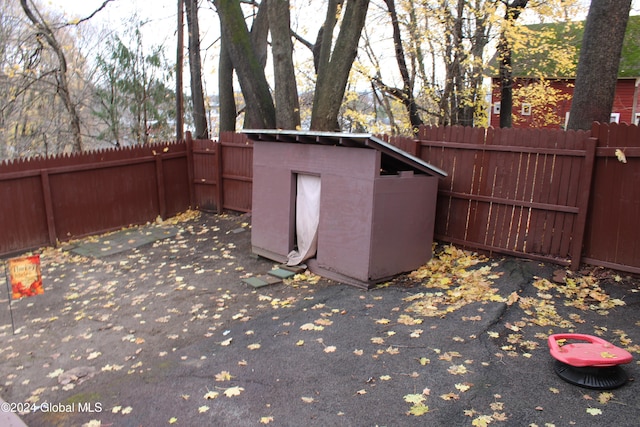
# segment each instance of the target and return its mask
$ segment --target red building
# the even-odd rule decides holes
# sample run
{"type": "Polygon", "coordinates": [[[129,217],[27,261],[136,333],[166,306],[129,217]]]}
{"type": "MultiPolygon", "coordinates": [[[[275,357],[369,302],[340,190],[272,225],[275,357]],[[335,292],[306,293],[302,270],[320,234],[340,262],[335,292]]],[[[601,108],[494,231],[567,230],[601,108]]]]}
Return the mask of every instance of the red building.
{"type": "MultiPolygon", "coordinates": [[[[513,53],[513,76],[514,80],[512,117],[513,127],[536,127],[557,128],[566,126],[575,84],[575,76],[582,39],[584,22],[565,22],[559,23],[530,25],[522,27],[521,31],[527,42],[526,48],[513,53]]],[[[620,61],[617,84],[611,118],[611,122],[639,124],[640,119],[640,107],[638,103],[638,92],[640,88],[640,16],[630,16],[628,22],[620,61]]],[[[489,115],[489,124],[494,127],[499,127],[500,117],[500,82],[497,70],[497,60],[495,56],[490,65],[492,77],[491,100],[489,115]]]]}
{"type": "MultiPolygon", "coordinates": [[[[564,78],[566,79],[556,79],[548,81],[549,86],[560,93],[565,94],[568,98],[549,104],[545,108],[552,111],[557,117],[557,124],[541,124],[536,120],[541,113],[539,108],[525,98],[514,100],[513,117],[513,127],[541,127],[550,128],[565,127],[568,120],[568,115],[570,111],[575,79],[564,78]]],[[[640,78],[619,78],[617,84],[611,118],[611,122],[635,124],[640,124],[640,109],[638,103],[638,93],[640,82],[640,78]]],[[[492,103],[490,109],[490,126],[500,127],[500,81],[496,78],[492,78],[492,103]]],[[[515,78],[514,91],[524,86],[529,85],[538,79],[526,78],[515,78]]]]}

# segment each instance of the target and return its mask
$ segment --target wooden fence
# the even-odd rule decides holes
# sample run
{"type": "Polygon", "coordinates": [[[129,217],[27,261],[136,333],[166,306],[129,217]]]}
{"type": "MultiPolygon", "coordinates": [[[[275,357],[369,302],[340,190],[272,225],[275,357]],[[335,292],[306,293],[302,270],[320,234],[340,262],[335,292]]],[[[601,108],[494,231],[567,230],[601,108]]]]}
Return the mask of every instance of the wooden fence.
{"type": "MultiPolygon", "coordinates": [[[[436,220],[436,238],[470,248],[555,262],[575,268],[582,262],[640,274],[640,228],[637,223],[640,212],[640,132],[636,126],[595,124],[590,132],[572,132],[526,129],[491,129],[456,127],[423,127],[417,139],[389,138],[390,142],[448,172],[449,176],[440,182],[436,220]]],[[[183,142],[136,149],[0,165],[0,196],[4,203],[0,216],[0,254],[51,244],[57,241],[144,222],[176,213],[189,207],[218,212],[229,210],[246,212],[251,211],[252,145],[243,134],[223,133],[219,142],[187,139],[183,142]]]]}
{"type": "Polygon", "coordinates": [[[152,221],[158,216],[165,218],[186,210],[192,203],[193,196],[189,179],[191,160],[191,154],[183,142],[70,155],[0,163],[0,255],[22,251],[48,245],[56,245],[58,241],[114,230],[124,226],[152,221]]]}
{"type": "Polygon", "coordinates": [[[208,140],[193,140],[193,150],[195,205],[198,209],[206,211],[214,211],[219,213],[225,210],[230,210],[248,213],[251,209],[253,166],[253,145],[245,135],[232,132],[226,132],[221,134],[219,142],[208,140]]]}
{"type": "Polygon", "coordinates": [[[526,129],[492,129],[461,127],[423,127],[412,147],[411,142],[400,138],[391,139],[390,143],[412,149],[415,155],[448,172],[448,177],[440,182],[437,206],[435,238],[471,248],[567,264],[577,269],[580,261],[588,208],[591,179],[593,172],[596,140],[590,137],[589,132],[572,132],[526,129]]]}
{"type": "Polygon", "coordinates": [[[582,252],[583,262],[640,274],[640,128],[633,126],[612,124],[608,125],[599,125],[595,124],[590,132],[598,141],[588,217],[588,224],[585,235],[585,244],[582,252]],[[620,154],[615,154],[618,149],[620,154]]]}
{"type": "Polygon", "coordinates": [[[532,129],[480,129],[456,127],[426,127],[421,129],[418,139],[397,138],[390,141],[408,152],[436,165],[449,173],[449,177],[440,184],[436,221],[436,238],[469,247],[568,264],[575,268],[581,262],[640,274],[640,154],[640,128],[634,125],[594,123],[590,132],[572,132],[532,129]]]}

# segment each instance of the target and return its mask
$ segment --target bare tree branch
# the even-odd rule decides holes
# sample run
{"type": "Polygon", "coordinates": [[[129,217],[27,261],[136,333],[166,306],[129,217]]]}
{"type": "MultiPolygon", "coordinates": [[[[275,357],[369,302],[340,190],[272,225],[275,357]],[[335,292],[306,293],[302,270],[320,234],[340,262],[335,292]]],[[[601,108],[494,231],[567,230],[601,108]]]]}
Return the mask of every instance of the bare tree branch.
{"type": "Polygon", "coordinates": [[[113,1],[114,0],[105,0],[102,5],[88,16],[79,20],[76,22],[71,23],[71,22],[64,25],[63,26],[63,27],[68,26],[76,26],[82,23],[91,19],[98,13],[104,9],[107,5],[109,3],[113,1]]]}
{"type": "Polygon", "coordinates": [[[81,152],[83,147],[80,129],[80,120],[75,105],[72,101],[67,78],[67,61],[63,50],[51,28],[39,11],[33,4],[29,5],[27,0],[20,0],[21,6],[26,16],[30,20],[37,31],[36,36],[42,36],[54,52],[58,59],[59,67],[56,77],[58,83],[57,92],[61,98],[69,115],[71,128],[74,138],[74,149],[81,152]]]}

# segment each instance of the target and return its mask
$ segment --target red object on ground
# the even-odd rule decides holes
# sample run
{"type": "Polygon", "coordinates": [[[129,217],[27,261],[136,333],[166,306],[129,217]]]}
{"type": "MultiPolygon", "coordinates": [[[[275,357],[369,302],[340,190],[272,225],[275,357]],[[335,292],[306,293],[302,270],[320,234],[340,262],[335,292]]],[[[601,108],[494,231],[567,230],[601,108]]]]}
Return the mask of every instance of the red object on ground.
{"type": "Polygon", "coordinates": [[[633,357],[629,352],[610,343],[600,338],[594,336],[582,334],[554,334],[548,337],[548,344],[552,357],[559,361],[575,367],[606,367],[615,366],[628,363],[632,361],[633,357]],[[585,341],[568,343],[560,346],[558,340],[568,340],[585,341]]]}

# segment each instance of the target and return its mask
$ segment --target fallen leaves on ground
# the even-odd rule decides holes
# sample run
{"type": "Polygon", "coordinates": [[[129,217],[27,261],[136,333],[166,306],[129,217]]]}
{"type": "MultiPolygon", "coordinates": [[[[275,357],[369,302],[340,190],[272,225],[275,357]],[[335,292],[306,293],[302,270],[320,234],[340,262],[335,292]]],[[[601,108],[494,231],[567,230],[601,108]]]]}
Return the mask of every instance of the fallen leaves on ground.
{"type": "Polygon", "coordinates": [[[412,405],[408,411],[406,415],[421,416],[429,412],[429,407],[423,403],[426,401],[426,396],[424,393],[420,394],[413,393],[415,394],[408,394],[403,397],[404,401],[412,405]]]}
{"type": "MultiPolygon", "coordinates": [[[[482,386],[474,386],[474,375],[490,362],[483,360],[474,363],[462,349],[477,338],[496,343],[501,352],[495,355],[496,360],[506,354],[528,357],[539,352],[552,328],[571,328],[584,322],[579,312],[586,311],[602,314],[625,303],[607,295],[594,277],[568,274],[562,284],[538,277],[532,285],[537,295],[523,298],[516,291],[503,295],[493,282],[501,276],[488,258],[448,245],[437,249],[435,257],[426,265],[407,276],[421,285],[421,292],[398,301],[391,310],[377,310],[377,303],[387,296],[379,291],[360,295],[362,312],[313,300],[313,287],[321,279],[307,271],[285,281],[280,292],[215,288],[210,278],[203,286],[197,278],[227,275],[237,278],[250,273],[237,263],[237,245],[219,240],[217,227],[196,226],[197,216],[185,215],[188,226],[177,220],[188,234],[198,236],[206,249],[186,250],[187,242],[182,236],[156,243],[147,251],[133,251],[130,256],[115,261],[93,260],[59,250],[49,251],[49,271],[62,264],[75,265],[84,272],[54,284],[61,294],[62,309],[30,319],[31,326],[44,329],[72,323],[78,328],[62,335],[61,342],[77,344],[77,352],[62,355],[49,341],[34,347],[36,352],[53,354],[42,367],[41,380],[21,383],[30,403],[61,398],[67,390],[59,387],[58,378],[80,362],[97,363],[96,375],[140,375],[149,371],[151,354],[167,359],[182,346],[197,340],[210,339],[212,353],[238,354],[232,362],[206,373],[209,388],[175,390],[175,399],[195,414],[209,416],[222,406],[231,407],[256,398],[255,385],[250,379],[254,357],[269,357],[265,350],[275,338],[302,357],[319,354],[332,364],[351,357],[366,367],[366,377],[349,377],[348,397],[363,402],[384,395],[388,401],[398,403],[407,417],[423,417],[427,426],[431,415],[446,405],[456,405],[475,427],[508,421],[509,407],[497,395],[494,401],[468,410],[469,397],[482,386]],[[523,312],[522,319],[494,325],[476,336],[464,331],[483,320],[482,306],[493,302],[523,312]],[[463,328],[442,342],[434,342],[430,334],[438,317],[443,318],[472,303],[480,303],[478,313],[461,317],[463,328]],[[370,323],[371,333],[352,345],[329,345],[332,336],[345,325],[338,319],[354,319],[357,315],[370,323]],[[269,314],[278,325],[266,339],[259,325],[242,327],[255,316],[255,309],[269,314]],[[287,311],[301,303],[308,303],[304,310],[309,316],[298,323],[289,320],[287,311]],[[115,359],[111,348],[97,343],[104,337],[127,349],[125,359],[115,359]],[[400,378],[410,379],[411,388],[393,395],[385,395],[400,378]],[[167,252],[159,266],[149,262],[148,251],[167,252]],[[430,383],[429,373],[440,372],[448,379],[441,384],[430,383]],[[110,279],[102,282],[91,275],[96,269],[105,269],[110,279]],[[395,360],[410,361],[412,367],[403,371],[393,369],[395,360]],[[578,310],[565,318],[558,315],[559,304],[578,310]],[[214,270],[206,265],[206,259],[222,261],[214,270]],[[183,302],[179,307],[167,302],[178,296],[183,302]],[[241,308],[234,303],[241,297],[250,302],[241,308]],[[189,256],[175,259],[185,249],[189,256]],[[527,329],[536,330],[535,340],[527,329]],[[152,285],[140,287],[142,280],[152,285]]],[[[25,337],[10,337],[4,332],[7,343],[0,355],[16,371],[24,354],[10,347],[20,339],[39,343],[44,331],[25,337]]],[[[325,406],[327,392],[317,380],[302,397],[295,396],[290,404],[325,406]]],[[[608,331],[603,327],[597,331],[614,335],[628,348],[640,350],[623,330],[608,331]]],[[[139,414],[138,409],[120,401],[110,407],[119,415],[139,414]]],[[[602,393],[586,403],[606,405],[614,395],[602,393]]],[[[170,424],[184,423],[184,412],[164,414],[170,424]]],[[[18,383],[16,372],[4,371],[7,387],[18,383]]],[[[265,415],[258,419],[261,424],[274,423],[275,416],[265,415]]],[[[198,364],[197,357],[180,355],[179,360],[198,364]]],[[[598,415],[599,408],[587,408],[589,415],[598,415]]],[[[266,415],[278,410],[267,404],[266,415]]],[[[561,394],[560,389],[551,387],[550,394],[561,394]]],[[[201,355],[201,360],[215,357],[209,353],[201,355]]]]}
{"type": "MultiPolygon", "coordinates": [[[[526,339],[526,328],[552,327],[572,331],[575,326],[585,322],[580,312],[594,312],[605,317],[613,308],[625,305],[623,300],[610,297],[599,285],[598,280],[595,276],[564,272],[558,282],[536,277],[531,286],[537,290],[536,296],[522,296],[516,291],[503,296],[493,282],[501,274],[492,272],[493,263],[483,256],[448,245],[437,249],[431,261],[407,276],[425,290],[403,299],[410,304],[405,310],[413,316],[399,318],[398,323],[410,325],[414,318],[420,320],[420,316],[443,318],[469,304],[501,303],[509,307],[515,306],[523,312],[522,319],[511,323],[507,322],[503,325],[507,333],[502,334],[495,330],[488,330],[486,335],[495,340],[502,339],[506,343],[499,348],[509,356],[531,358],[533,352],[540,348],[546,350],[546,339],[553,329],[537,332],[534,339],[526,339]],[[578,310],[570,313],[564,319],[559,313],[558,304],[578,310]]],[[[496,422],[505,421],[509,418],[504,411],[504,402],[497,401],[490,405],[491,412],[483,414],[473,410],[464,411],[471,417],[473,426],[486,426],[496,422]]],[[[417,394],[405,395],[404,401],[415,404],[407,414],[419,416],[429,413],[428,408],[423,404],[425,396],[417,394]]],[[[448,391],[439,395],[442,400],[452,402],[460,399],[460,394],[470,389],[471,385],[459,383],[455,385],[457,392],[448,391]]],[[[614,334],[628,350],[640,353],[640,346],[634,346],[625,331],[615,330],[614,334]]],[[[452,375],[466,375],[469,371],[466,364],[449,365],[447,372],[452,375]]],[[[436,351],[439,360],[450,361],[463,356],[457,352],[449,351],[442,353],[436,351]]],[[[613,395],[601,393],[598,400],[602,405],[608,402],[613,395]]],[[[474,316],[461,316],[463,321],[482,321],[481,314],[474,316]]],[[[587,412],[594,416],[603,413],[597,408],[588,408],[587,412]]],[[[595,335],[603,335],[607,328],[595,327],[595,335]]],[[[423,357],[418,361],[422,365],[430,364],[430,359],[423,357]]],[[[383,338],[373,337],[372,343],[383,344],[383,338]]],[[[375,323],[387,324],[386,318],[380,318],[375,323]]],[[[453,337],[454,341],[464,342],[463,337],[453,337]]],[[[559,389],[551,387],[552,393],[560,393],[559,389]]],[[[502,357],[503,353],[496,353],[496,357],[502,357]]],[[[618,282],[622,279],[613,277],[618,282]]]]}
{"type": "Polygon", "coordinates": [[[493,286],[492,280],[500,276],[491,270],[492,266],[487,264],[489,260],[485,257],[447,245],[437,251],[433,258],[424,266],[409,274],[410,279],[420,281],[425,288],[436,290],[432,292],[423,292],[407,297],[405,301],[413,303],[407,308],[408,312],[427,317],[439,317],[444,316],[474,302],[505,302],[504,298],[499,295],[499,290],[493,286]]]}
{"type": "Polygon", "coordinates": [[[216,381],[220,382],[229,381],[233,378],[229,372],[227,371],[222,371],[214,376],[216,381]]]}
{"type": "Polygon", "coordinates": [[[225,396],[230,398],[235,396],[239,396],[245,389],[239,386],[236,386],[225,389],[223,393],[225,396]]]}

